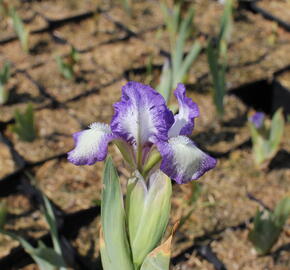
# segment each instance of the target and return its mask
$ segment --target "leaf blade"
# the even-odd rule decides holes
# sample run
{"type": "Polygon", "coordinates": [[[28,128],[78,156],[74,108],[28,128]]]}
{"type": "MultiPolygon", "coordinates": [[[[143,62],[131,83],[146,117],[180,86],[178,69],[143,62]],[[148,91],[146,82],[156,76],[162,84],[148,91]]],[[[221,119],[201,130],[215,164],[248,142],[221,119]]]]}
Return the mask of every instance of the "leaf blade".
{"type": "Polygon", "coordinates": [[[101,221],[105,246],[105,253],[104,248],[101,254],[102,258],[106,258],[110,263],[110,268],[104,270],[124,269],[133,270],[133,266],[129,247],[125,225],[125,212],[123,202],[123,198],[117,172],[110,157],[106,160],[103,178],[103,184],[104,184],[102,193],[101,214],[101,221]]]}

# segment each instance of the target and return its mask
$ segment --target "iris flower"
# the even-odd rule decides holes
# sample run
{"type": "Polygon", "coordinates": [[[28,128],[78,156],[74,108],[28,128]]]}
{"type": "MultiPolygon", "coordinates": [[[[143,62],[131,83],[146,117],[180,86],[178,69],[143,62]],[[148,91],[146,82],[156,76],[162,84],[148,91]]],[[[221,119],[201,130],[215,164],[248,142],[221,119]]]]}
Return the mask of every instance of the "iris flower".
{"type": "Polygon", "coordinates": [[[137,170],[144,174],[149,172],[145,168],[149,168],[151,173],[155,170],[159,168],[172,179],[181,184],[197,179],[210,169],[214,168],[216,164],[216,160],[199,149],[191,139],[187,137],[192,133],[194,126],[194,119],[199,116],[199,110],[197,104],[185,95],[185,86],[179,83],[174,93],[179,105],[179,112],[175,115],[169,110],[164,99],[159,93],[149,86],[134,82],[128,82],[122,89],[122,96],[120,101],[114,104],[115,111],[112,119],[110,125],[102,123],[94,123],[90,125],[88,129],[78,132],[73,135],[75,143],[75,148],[68,153],[68,160],[76,165],[91,165],[106,158],[108,150],[108,144],[112,141],[118,146],[124,158],[133,170],[137,170]]]}
{"type": "Polygon", "coordinates": [[[266,115],[262,112],[256,112],[255,114],[250,117],[250,121],[254,124],[257,129],[258,127],[258,129],[262,127],[264,122],[265,116],[266,115]]]}

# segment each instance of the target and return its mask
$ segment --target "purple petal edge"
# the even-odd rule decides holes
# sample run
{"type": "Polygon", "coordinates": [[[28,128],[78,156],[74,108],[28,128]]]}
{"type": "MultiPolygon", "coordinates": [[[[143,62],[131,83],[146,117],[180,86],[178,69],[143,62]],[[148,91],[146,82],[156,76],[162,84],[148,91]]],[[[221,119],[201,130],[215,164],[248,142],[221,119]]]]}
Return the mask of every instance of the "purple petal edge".
{"type": "Polygon", "coordinates": [[[199,160],[195,160],[197,157],[192,157],[193,162],[197,162],[195,165],[197,169],[193,172],[189,170],[195,166],[191,165],[190,167],[183,170],[178,168],[178,166],[183,164],[179,164],[175,157],[173,149],[170,143],[158,143],[158,149],[161,154],[162,158],[160,169],[172,179],[179,184],[187,183],[193,180],[197,180],[199,178],[207,172],[215,167],[217,163],[216,159],[203,152],[197,148],[193,142],[189,138],[182,136],[178,136],[186,138],[186,140],[190,141],[189,145],[198,149],[198,153],[200,155],[199,160]]]}
{"type": "Polygon", "coordinates": [[[199,110],[198,105],[194,102],[193,102],[191,98],[186,97],[186,90],[184,84],[179,83],[177,86],[176,91],[175,89],[174,94],[178,101],[179,105],[179,112],[175,117],[175,121],[173,125],[169,131],[169,136],[172,137],[180,135],[191,135],[192,132],[194,127],[194,119],[198,117],[199,115],[199,110]]]}
{"type": "Polygon", "coordinates": [[[122,89],[122,100],[114,104],[115,111],[111,123],[112,132],[125,140],[132,145],[136,145],[140,137],[143,145],[149,142],[154,143],[158,141],[166,141],[168,137],[168,130],[173,123],[174,119],[172,112],[166,106],[164,98],[150,86],[135,82],[128,82],[122,89]],[[137,134],[138,130],[141,134],[137,134]]]}
{"type": "Polygon", "coordinates": [[[105,132],[98,134],[95,132],[102,132],[102,130],[94,130],[95,126],[101,127],[105,127],[105,124],[95,123],[97,125],[91,125],[90,128],[73,134],[73,138],[75,143],[75,148],[68,153],[68,160],[72,163],[76,165],[93,165],[98,161],[102,161],[106,158],[108,149],[108,145],[111,140],[118,138],[110,132],[107,133],[105,132]],[[96,137],[94,141],[94,136],[96,137]],[[96,136],[99,135],[99,137],[96,136]]]}

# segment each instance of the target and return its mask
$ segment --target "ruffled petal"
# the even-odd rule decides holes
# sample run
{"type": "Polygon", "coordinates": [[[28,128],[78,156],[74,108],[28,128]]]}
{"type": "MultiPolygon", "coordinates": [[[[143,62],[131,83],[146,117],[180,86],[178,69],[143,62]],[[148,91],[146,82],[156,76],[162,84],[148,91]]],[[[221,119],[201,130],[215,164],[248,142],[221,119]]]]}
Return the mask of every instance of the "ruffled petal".
{"type": "Polygon", "coordinates": [[[97,162],[97,161],[101,161],[105,159],[107,154],[108,143],[112,140],[116,138],[112,133],[109,125],[101,123],[94,123],[89,126],[89,129],[78,132],[73,135],[75,143],[75,148],[68,153],[68,160],[76,165],[91,165],[97,162]]]}
{"type": "Polygon", "coordinates": [[[164,98],[157,92],[149,86],[134,82],[128,82],[122,89],[122,97],[120,102],[115,103],[114,107],[115,109],[115,113],[112,120],[111,125],[112,132],[122,138],[133,146],[139,145],[143,146],[147,143],[154,143],[158,141],[166,141],[168,138],[168,131],[174,121],[173,113],[167,108],[164,98]]]}
{"type": "Polygon", "coordinates": [[[178,183],[180,184],[195,180],[202,176],[206,172],[216,166],[216,160],[208,155],[202,151],[188,138],[184,136],[177,136],[169,139],[168,143],[158,143],[158,149],[162,155],[162,160],[160,169],[166,174],[178,183]]]}
{"type": "Polygon", "coordinates": [[[194,119],[199,116],[199,110],[197,104],[190,99],[191,98],[186,97],[186,90],[184,85],[180,83],[179,83],[174,93],[174,94],[178,101],[179,105],[179,113],[175,115],[175,119],[174,123],[170,129],[168,135],[170,138],[173,137],[180,135],[191,135],[192,132],[194,127],[194,119]]]}

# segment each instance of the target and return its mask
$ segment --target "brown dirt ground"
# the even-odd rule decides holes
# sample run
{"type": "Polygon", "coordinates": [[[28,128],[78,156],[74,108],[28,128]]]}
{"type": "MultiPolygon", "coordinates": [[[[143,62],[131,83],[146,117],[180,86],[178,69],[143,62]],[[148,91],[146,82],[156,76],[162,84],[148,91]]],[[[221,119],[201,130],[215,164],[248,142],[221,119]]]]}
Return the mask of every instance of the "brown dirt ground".
{"type": "Polygon", "coordinates": [[[21,141],[19,140],[17,135],[13,133],[8,129],[6,132],[7,137],[13,142],[15,149],[26,161],[31,162],[38,162],[43,160],[48,159],[61,154],[65,154],[67,152],[71,149],[73,144],[73,139],[69,136],[73,133],[79,130],[80,126],[77,120],[70,116],[66,110],[62,109],[51,110],[47,109],[44,109],[39,111],[35,112],[35,124],[37,129],[38,135],[36,139],[32,143],[21,141]]]}
{"type": "Polygon", "coordinates": [[[0,178],[2,178],[14,172],[17,167],[14,161],[9,148],[7,145],[1,142],[0,145],[1,158],[0,169],[0,178]]]}
{"type": "Polygon", "coordinates": [[[283,73],[279,76],[277,76],[277,79],[281,84],[283,86],[287,89],[290,89],[290,71],[288,71],[283,73]]]}
{"type": "MultiPolygon", "coordinates": [[[[22,237],[35,237],[37,238],[42,236],[47,233],[47,229],[48,227],[45,221],[43,216],[39,210],[34,209],[26,196],[19,194],[14,194],[0,200],[4,202],[7,207],[8,215],[6,224],[5,229],[9,229],[17,231],[22,237]]],[[[0,258],[8,255],[11,249],[18,246],[20,244],[6,235],[0,234],[0,258]]]]}
{"type": "Polygon", "coordinates": [[[266,0],[268,1],[264,1],[258,2],[257,6],[262,8],[269,12],[273,15],[283,20],[287,23],[290,23],[289,12],[290,8],[290,4],[288,0],[266,0]]]}
{"type": "Polygon", "coordinates": [[[45,106],[49,102],[40,92],[36,85],[23,74],[21,73],[16,73],[9,81],[6,86],[6,88],[9,93],[9,99],[7,104],[1,106],[0,122],[6,122],[10,121],[14,118],[14,114],[15,110],[24,111],[27,105],[27,103],[31,103],[35,109],[45,106]]]}

